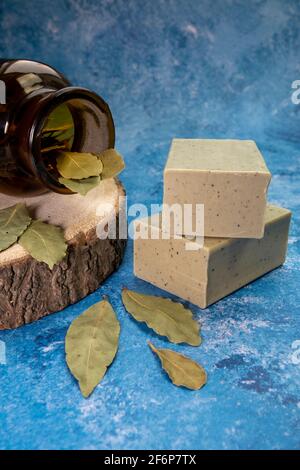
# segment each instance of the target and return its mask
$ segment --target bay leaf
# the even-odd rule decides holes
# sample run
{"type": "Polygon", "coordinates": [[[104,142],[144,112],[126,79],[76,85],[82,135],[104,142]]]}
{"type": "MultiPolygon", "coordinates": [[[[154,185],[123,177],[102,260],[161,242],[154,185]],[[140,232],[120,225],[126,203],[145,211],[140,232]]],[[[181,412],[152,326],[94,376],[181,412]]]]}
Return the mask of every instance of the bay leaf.
{"type": "Polygon", "coordinates": [[[64,124],[55,126],[55,125],[48,124],[47,126],[43,128],[42,133],[45,134],[52,134],[59,135],[61,132],[73,129],[73,125],[71,124],[64,124]]]}
{"type": "Polygon", "coordinates": [[[57,143],[50,146],[47,146],[41,149],[41,153],[49,152],[55,150],[62,150],[66,148],[66,146],[65,144],[61,144],[57,143]]]}
{"type": "Polygon", "coordinates": [[[67,245],[64,238],[64,231],[59,227],[45,223],[39,220],[35,220],[31,224],[19,239],[19,243],[36,261],[45,262],[52,269],[54,265],[62,260],[66,256],[67,245]]]}
{"type": "Polygon", "coordinates": [[[152,351],[159,357],[162,366],[175,386],[182,386],[193,390],[197,390],[203,387],[207,381],[207,375],[203,367],[193,360],[181,354],[169,349],[158,349],[151,342],[147,342],[152,351]]]}
{"type": "Polygon", "coordinates": [[[103,169],[103,165],[96,155],[89,153],[84,153],[64,151],[59,153],[57,160],[57,168],[61,176],[67,179],[81,179],[88,178],[92,176],[99,176],[103,169]]]}
{"type": "Polygon", "coordinates": [[[66,359],[69,368],[74,377],[78,380],[81,392],[86,399],[101,381],[105,374],[109,365],[113,362],[118,349],[120,330],[120,324],[111,305],[106,299],[95,304],[74,320],[67,332],[65,345],[66,359]]]}
{"type": "Polygon", "coordinates": [[[171,342],[176,344],[181,343],[186,343],[195,346],[199,346],[201,342],[200,333],[199,335],[200,326],[193,318],[192,312],[179,303],[167,298],[149,295],[141,294],[127,289],[123,289],[122,294],[123,303],[126,309],[137,321],[146,323],[148,327],[152,329],[158,334],[167,337],[171,342]]]}
{"type": "Polygon", "coordinates": [[[123,159],[121,155],[114,149],[108,149],[99,155],[99,159],[101,160],[103,165],[103,169],[101,175],[101,180],[110,178],[115,177],[125,168],[125,164],[123,159]]]}
{"type": "Polygon", "coordinates": [[[14,244],[26,229],[31,222],[31,218],[26,207],[24,203],[19,203],[15,205],[1,210],[0,213],[0,251],[2,251],[14,244]]]}
{"type": "Polygon", "coordinates": [[[67,179],[62,177],[59,178],[59,182],[66,187],[72,191],[76,193],[78,193],[84,196],[92,189],[96,187],[100,184],[101,178],[100,180],[100,176],[94,176],[96,177],[92,177],[80,180],[67,179]]]}
{"type": "Polygon", "coordinates": [[[43,133],[46,132],[60,130],[65,129],[70,127],[74,127],[73,118],[69,108],[66,104],[62,104],[55,108],[48,117],[47,121],[42,131],[43,133]]]}
{"type": "Polygon", "coordinates": [[[74,123],[72,115],[67,105],[63,104],[54,109],[48,117],[47,121],[42,131],[41,147],[43,153],[49,152],[60,149],[66,150],[70,150],[74,139],[74,123]]]}
{"type": "Polygon", "coordinates": [[[64,131],[62,131],[54,132],[52,135],[53,138],[60,142],[64,142],[67,141],[70,145],[72,141],[73,143],[74,133],[74,129],[72,126],[64,131]]]}

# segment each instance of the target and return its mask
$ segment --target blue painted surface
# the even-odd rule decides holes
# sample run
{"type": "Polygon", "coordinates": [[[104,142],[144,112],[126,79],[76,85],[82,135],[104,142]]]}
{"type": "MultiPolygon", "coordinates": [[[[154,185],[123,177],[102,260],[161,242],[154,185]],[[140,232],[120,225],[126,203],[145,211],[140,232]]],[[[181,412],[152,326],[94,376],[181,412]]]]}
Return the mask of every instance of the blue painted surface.
{"type": "Polygon", "coordinates": [[[126,157],[127,169],[121,178],[126,186],[130,202],[160,202],[162,195],[162,171],[172,137],[252,138],[257,141],[273,174],[269,200],[294,210],[294,216],[290,234],[288,258],[285,265],[204,311],[191,307],[202,324],[204,341],[200,348],[174,347],[200,361],[209,373],[208,385],[198,393],[172,386],[145,343],[150,338],[158,347],[168,344],[130,319],[122,307],[119,293],[122,285],[156,294],[160,291],[133,277],[132,270],[132,243],[128,247],[123,265],[98,291],[73,307],[13,332],[1,332],[0,340],[5,341],[7,365],[0,364],[0,448],[75,449],[139,449],[209,449],[300,448],[300,355],[292,347],[293,342],[300,339],[299,263],[300,255],[299,211],[300,203],[300,106],[291,102],[291,83],[300,78],[300,1],[176,0],[131,1],[119,0],[55,0],[51,1],[11,0],[0,4],[0,56],[31,58],[49,63],[65,73],[74,83],[94,89],[110,103],[117,126],[117,147],[126,157]],[[101,298],[103,294],[108,294],[122,324],[121,342],[118,356],[102,383],[88,400],[83,399],[64,362],[64,338],[70,322],[86,308],[101,298]]]}

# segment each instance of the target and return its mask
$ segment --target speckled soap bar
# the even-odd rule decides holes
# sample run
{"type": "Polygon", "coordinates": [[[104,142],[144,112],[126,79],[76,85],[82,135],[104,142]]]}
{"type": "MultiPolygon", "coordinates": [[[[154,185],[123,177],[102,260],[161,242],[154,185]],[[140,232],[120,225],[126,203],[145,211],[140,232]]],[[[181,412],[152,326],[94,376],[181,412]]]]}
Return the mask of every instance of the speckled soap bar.
{"type": "MultiPolygon", "coordinates": [[[[204,235],[214,237],[245,238],[262,238],[264,233],[264,216],[266,205],[267,188],[271,179],[271,175],[254,141],[244,140],[212,140],[174,139],[172,143],[164,173],[164,203],[169,205],[176,204],[193,204],[193,217],[195,217],[195,204],[204,204],[204,235]]],[[[188,234],[186,230],[182,232],[188,234]]]]}
{"type": "Polygon", "coordinates": [[[158,217],[151,227],[148,219],[143,219],[136,222],[136,232],[150,233],[150,228],[158,239],[136,239],[134,243],[134,272],[136,276],[197,305],[201,308],[204,308],[284,263],[286,254],[289,227],[291,215],[289,210],[270,205],[268,205],[265,214],[265,231],[263,239],[232,239],[205,237],[203,247],[195,242],[188,241],[195,245],[193,251],[186,250],[187,238],[166,240],[162,239],[161,222],[161,217],[158,217]]]}

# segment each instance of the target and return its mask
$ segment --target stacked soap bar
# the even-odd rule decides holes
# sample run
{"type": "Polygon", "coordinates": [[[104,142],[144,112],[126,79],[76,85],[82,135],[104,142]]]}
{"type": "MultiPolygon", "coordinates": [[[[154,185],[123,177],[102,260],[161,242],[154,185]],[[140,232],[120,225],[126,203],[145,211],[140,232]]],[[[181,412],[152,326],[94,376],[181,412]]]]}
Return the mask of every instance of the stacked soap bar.
{"type": "Polygon", "coordinates": [[[161,227],[161,217],[151,221],[151,227],[149,218],[136,221],[137,231],[150,229],[158,231],[158,236],[151,240],[139,239],[135,240],[134,261],[134,270],[136,276],[195,304],[202,308],[204,308],[266,273],[282,264],[285,259],[289,226],[291,215],[290,211],[269,204],[265,214],[264,235],[262,239],[205,238],[203,246],[189,240],[189,244],[194,243],[195,248],[186,249],[187,239],[163,239],[161,227]]]}
{"type": "Polygon", "coordinates": [[[254,141],[220,140],[193,140],[175,139],[172,144],[164,175],[164,204],[183,206],[192,203],[194,217],[196,204],[204,204],[204,244],[200,244],[197,237],[191,238],[189,233],[176,234],[176,228],[167,240],[162,222],[165,213],[150,219],[143,219],[136,222],[136,233],[148,233],[149,237],[137,238],[134,245],[134,271],[137,276],[157,286],[196,304],[200,307],[204,308],[271,270],[281,265],[285,260],[289,227],[291,215],[290,211],[267,204],[266,195],[271,175],[254,141]]]}
{"type": "Polygon", "coordinates": [[[262,238],[264,233],[264,218],[267,189],[271,179],[271,175],[254,141],[224,140],[208,140],[174,139],[170,151],[164,174],[164,203],[169,205],[176,204],[193,204],[193,219],[194,221],[196,204],[204,204],[204,235],[212,237],[247,238],[262,238]]]}

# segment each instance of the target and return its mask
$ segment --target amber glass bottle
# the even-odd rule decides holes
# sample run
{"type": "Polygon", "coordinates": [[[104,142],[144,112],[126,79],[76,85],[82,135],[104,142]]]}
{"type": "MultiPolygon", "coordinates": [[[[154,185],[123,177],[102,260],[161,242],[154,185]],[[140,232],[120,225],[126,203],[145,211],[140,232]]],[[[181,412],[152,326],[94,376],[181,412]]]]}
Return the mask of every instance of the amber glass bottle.
{"type": "Polygon", "coordinates": [[[102,98],[87,89],[76,87],[72,87],[65,77],[54,69],[45,64],[27,60],[0,60],[0,192],[13,195],[32,196],[51,190],[60,193],[67,194],[72,192],[59,183],[54,150],[60,147],[76,152],[84,152],[99,153],[108,148],[114,147],[115,136],[113,119],[109,108],[102,98]]]}

